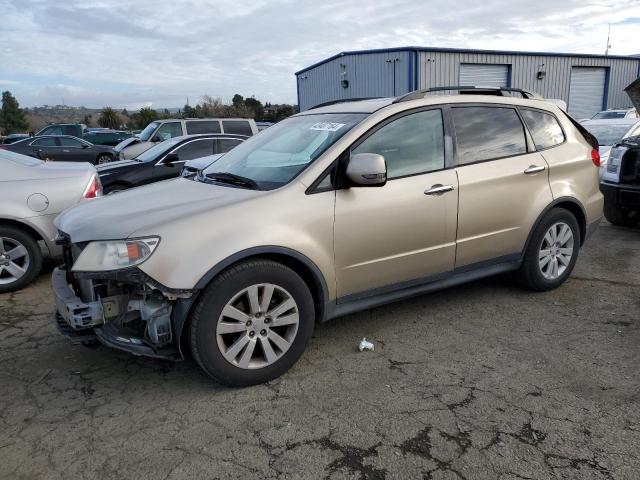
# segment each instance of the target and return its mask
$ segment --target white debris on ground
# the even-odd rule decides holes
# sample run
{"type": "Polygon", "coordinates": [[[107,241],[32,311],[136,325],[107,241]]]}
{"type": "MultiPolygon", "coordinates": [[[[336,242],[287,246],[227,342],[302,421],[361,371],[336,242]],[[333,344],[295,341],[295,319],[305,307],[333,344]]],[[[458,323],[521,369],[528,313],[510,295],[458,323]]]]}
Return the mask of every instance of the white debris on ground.
{"type": "Polygon", "coordinates": [[[374,344],[371,342],[366,340],[366,338],[363,338],[360,342],[358,346],[359,351],[366,351],[364,350],[373,351],[374,349],[374,344]]]}

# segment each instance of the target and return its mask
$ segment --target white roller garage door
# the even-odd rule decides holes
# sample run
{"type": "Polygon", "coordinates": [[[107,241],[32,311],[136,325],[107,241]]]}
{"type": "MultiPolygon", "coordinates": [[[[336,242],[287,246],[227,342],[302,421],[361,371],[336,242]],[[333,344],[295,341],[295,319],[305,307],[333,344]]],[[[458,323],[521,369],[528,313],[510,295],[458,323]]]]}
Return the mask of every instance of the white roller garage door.
{"type": "Polygon", "coordinates": [[[477,64],[463,63],[460,65],[459,84],[462,86],[478,86],[505,87],[509,87],[509,65],[495,64],[477,64]]]}
{"type": "Polygon", "coordinates": [[[592,67],[572,67],[571,72],[568,111],[575,119],[591,118],[596,113],[602,110],[605,90],[606,76],[606,68],[592,67]]]}

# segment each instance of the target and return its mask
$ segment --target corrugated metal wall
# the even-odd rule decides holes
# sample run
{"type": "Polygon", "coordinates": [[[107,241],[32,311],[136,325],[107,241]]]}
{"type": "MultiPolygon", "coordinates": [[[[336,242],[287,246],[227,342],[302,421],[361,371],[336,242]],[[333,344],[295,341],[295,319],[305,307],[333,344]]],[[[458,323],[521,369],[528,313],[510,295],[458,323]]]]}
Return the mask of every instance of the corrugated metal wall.
{"type": "Polygon", "coordinates": [[[607,93],[607,108],[622,108],[631,107],[631,103],[623,89],[638,76],[638,60],[612,58],[530,55],[521,55],[420,51],[419,56],[419,88],[458,84],[460,63],[511,64],[511,87],[522,88],[540,93],[543,97],[561,99],[568,103],[569,99],[569,89],[572,66],[609,67],[609,83],[607,93]],[[541,80],[537,79],[537,71],[546,71],[546,77],[541,80]]]}
{"type": "Polygon", "coordinates": [[[347,55],[336,58],[298,75],[297,80],[299,101],[301,111],[325,102],[343,99],[388,96],[397,96],[408,92],[410,87],[410,70],[414,53],[406,51],[375,53],[366,53],[359,55],[347,55]],[[347,80],[350,85],[346,88],[342,87],[341,80],[347,80]]]}
{"type": "Polygon", "coordinates": [[[301,111],[325,102],[344,99],[401,95],[414,87],[414,73],[417,68],[418,83],[414,88],[421,88],[459,84],[460,63],[504,64],[510,66],[511,77],[510,86],[535,91],[547,98],[561,99],[568,103],[571,72],[571,66],[607,67],[609,71],[607,90],[607,108],[625,108],[632,106],[623,89],[638,77],[640,60],[619,58],[559,56],[536,54],[527,55],[502,53],[433,51],[426,49],[399,49],[395,51],[373,52],[366,51],[340,56],[320,64],[297,75],[298,96],[301,111]],[[537,79],[537,71],[546,71],[545,79],[537,79]],[[349,83],[347,88],[342,88],[341,81],[346,79],[349,83]]]}

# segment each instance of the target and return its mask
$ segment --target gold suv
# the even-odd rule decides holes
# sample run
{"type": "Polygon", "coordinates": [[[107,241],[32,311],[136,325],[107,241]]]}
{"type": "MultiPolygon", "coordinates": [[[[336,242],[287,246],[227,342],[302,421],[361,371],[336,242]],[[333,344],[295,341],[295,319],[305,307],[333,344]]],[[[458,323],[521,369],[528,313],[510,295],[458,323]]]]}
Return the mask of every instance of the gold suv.
{"type": "Polygon", "coordinates": [[[78,342],[98,342],[138,355],[179,359],[188,351],[211,377],[232,386],[262,383],[283,374],[301,356],[316,322],[498,273],[513,271],[524,286],[540,291],[558,287],[570,276],[582,244],[602,218],[603,198],[598,188],[598,153],[596,140],[557,106],[529,92],[504,89],[464,89],[457,95],[434,95],[432,91],[413,92],[402,97],[338,103],[315,108],[286,119],[239,145],[191,178],[173,179],[134,189],[73,208],[56,219],[67,265],[55,270],[52,279],[57,309],[54,319],[62,332],[78,342]]]}

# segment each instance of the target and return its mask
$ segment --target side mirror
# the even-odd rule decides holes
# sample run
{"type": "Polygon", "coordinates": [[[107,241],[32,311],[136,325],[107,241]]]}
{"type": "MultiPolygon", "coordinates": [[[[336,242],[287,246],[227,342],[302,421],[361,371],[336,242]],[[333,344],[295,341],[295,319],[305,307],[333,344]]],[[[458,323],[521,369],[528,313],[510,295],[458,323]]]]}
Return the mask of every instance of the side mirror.
{"type": "Polygon", "coordinates": [[[178,154],[174,153],[170,153],[164,158],[163,163],[165,166],[174,167],[174,163],[178,162],[180,159],[178,154]]]}
{"type": "Polygon", "coordinates": [[[82,148],[85,149],[89,148],[89,146],[85,144],[82,144],[82,148]]]}
{"type": "Polygon", "coordinates": [[[375,187],[385,186],[387,179],[387,169],[385,160],[382,155],[371,153],[359,153],[351,156],[346,169],[346,175],[352,182],[358,186],[375,187]]]}

